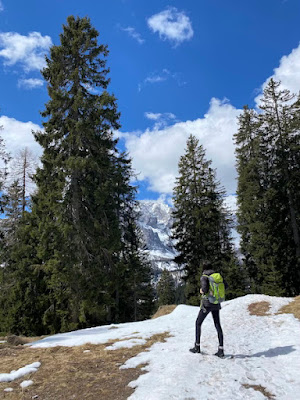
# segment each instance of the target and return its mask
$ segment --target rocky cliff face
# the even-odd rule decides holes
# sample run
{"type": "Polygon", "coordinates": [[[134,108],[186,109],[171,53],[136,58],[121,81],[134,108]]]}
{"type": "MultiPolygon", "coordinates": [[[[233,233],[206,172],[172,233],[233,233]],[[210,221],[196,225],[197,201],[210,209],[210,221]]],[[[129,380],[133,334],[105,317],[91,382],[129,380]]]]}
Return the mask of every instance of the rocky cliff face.
{"type": "Polygon", "coordinates": [[[154,283],[156,283],[163,269],[167,269],[172,272],[172,274],[176,281],[180,280],[181,275],[177,265],[173,260],[176,255],[176,251],[174,247],[174,243],[171,238],[172,216],[171,217],[172,208],[162,201],[149,201],[144,200],[139,202],[140,212],[139,225],[142,231],[146,247],[146,251],[151,262],[154,274],[154,283]]]}
{"type": "MultiPolygon", "coordinates": [[[[177,264],[173,261],[176,255],[176,251],[174,247],[174,242],[171,238],[172,216],[172,208],[162,201],[148,201],[144,200],[139,202],[140,217],[138,222],[141,229],[146,247],[146,251],[151,262],[154,275],[154,283],[156,284],[163,269],[171,271],[174,278],[177,283],[181,280],[183,274],[180,270],[177,264]]],[[[239,248],[239,237],[236,231],[234,229],[232,232],[234,239],[235,247],[238,259],[241,259],[241,254],[239,248]]],[[[233,217],[236,218],[235,211],[236,210],[232,209],[233,217]]]]}

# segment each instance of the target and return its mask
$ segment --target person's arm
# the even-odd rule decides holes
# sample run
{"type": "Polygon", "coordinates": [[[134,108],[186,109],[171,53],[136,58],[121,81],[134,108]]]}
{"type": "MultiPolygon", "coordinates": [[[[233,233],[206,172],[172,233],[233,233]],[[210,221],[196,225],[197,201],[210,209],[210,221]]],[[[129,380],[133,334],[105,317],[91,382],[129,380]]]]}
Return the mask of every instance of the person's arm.
{"type": "Polygon", "coordinates": [[[208,278],[204,276],[202,276],[201,279],[201,286],[200,293],[203,294],[207,294],[209,291],[209,287],[208,278]]]}

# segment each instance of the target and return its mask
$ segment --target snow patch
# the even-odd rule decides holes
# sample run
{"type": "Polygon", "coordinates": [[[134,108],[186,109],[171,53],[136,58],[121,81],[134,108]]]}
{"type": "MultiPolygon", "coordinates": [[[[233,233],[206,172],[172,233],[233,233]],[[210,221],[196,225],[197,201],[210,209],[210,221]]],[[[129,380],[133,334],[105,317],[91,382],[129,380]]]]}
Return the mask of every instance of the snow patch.
{"type": "Polygon", "coordinates": [[[23,389],[33,384],[33,381],[31,380],[27,380],[23,381],[20,385],[21,388],[23,389]]]}
{"type": "Polygon", "coordinates": [[[131,348],[137,345],[142,345],[146,344],[147,341],[144,339],[131,339],[129,340],[125,340],[117,342],[116,342],[112,345],[105,348],[108,350],[114,350],[122,348],[131,348]]]}
{"type": "Polygon", "coordinates": [[[10,382],[20,378],[24,376],[25,375],[36,372],[40,366],[41,364],[40,362],[36,362],[21,368],[15,371],[16,370],[14,370],[9,373],[1,373],[0,376],[0,382],[10,382]]]}

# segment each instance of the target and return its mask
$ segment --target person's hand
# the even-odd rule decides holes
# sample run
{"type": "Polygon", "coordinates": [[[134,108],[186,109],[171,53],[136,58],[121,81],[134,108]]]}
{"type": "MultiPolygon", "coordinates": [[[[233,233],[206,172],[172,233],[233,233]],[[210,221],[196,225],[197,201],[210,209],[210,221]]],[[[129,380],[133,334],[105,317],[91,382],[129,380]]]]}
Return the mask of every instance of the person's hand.
{"type": "Polygon", "coordinates": [[[202,295],[203,293],[203,291],[201,287],[200,292],[202,295]]]}

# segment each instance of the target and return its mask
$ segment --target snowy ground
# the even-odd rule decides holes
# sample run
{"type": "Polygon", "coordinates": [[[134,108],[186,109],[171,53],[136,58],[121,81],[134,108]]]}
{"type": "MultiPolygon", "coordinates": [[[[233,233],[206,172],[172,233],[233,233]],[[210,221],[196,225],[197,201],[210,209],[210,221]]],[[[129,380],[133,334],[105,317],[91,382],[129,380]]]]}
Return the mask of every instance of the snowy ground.
{"type": "Polygon", "coordinates": [[[154,334],[168,331],[172,336],[164,343],[156,343],[150,349],[128,360],[121,368],[133,368],[140,364],[148,364],[145,368],[147,372],[129,385],[137,390],[128,399],[133,400],[215,400],[266,399],[263,394],[253,389],[246,388],[242,385],[261,385],[278,400],[300,400],[300,322],[291,314],[274,315],[282,306],[288,304],[292,299],[271,297],[262,295],[249,295],[237,299],[225,302],[221,311],[221,319],[225,340],[225,353],[234,357],[221,359],[212,355],[217,349],[217,337],[211,316],[204,321],[202,329],[201,348],[206,354],[192,354],[188,350],[194,344],[194,326],[199,308],[184,305],[178,306],[172,314],[155,319],[141,322],[99,327],[52,336],[30,345],[33,347],[76,346],[88,343],[96,344],[121,339],[108,349],[131,347],[142,343],[154,334]],[[268,301],[271,305],[270,316],[249,316],[248,305],[259,301],[268,301]]]}
{"type": "Polygon", "coordinates": [[[15,380],[28,374],[29,374],[33,373],[37,371],[41,364],[40,362],[36,362],[21,368],[17,370],[12,371],[9,373],[0,373],[0,382],[10,382],[15,380]]]}

